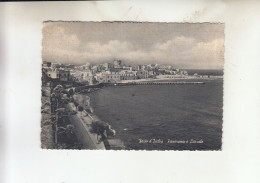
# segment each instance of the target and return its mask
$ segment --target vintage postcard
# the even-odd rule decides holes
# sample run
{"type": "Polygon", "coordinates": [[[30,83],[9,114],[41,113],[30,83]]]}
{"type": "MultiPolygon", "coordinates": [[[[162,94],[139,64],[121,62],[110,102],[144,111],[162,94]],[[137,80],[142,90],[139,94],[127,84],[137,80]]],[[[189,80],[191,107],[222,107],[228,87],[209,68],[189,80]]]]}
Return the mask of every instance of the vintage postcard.
{"type": "Polygon", "coordinates": [[[114,150],[221,150],[222,146],[223,104],[223,76],[224,54],[224,31],[225,25],[221,23],[182,23],[132,22],[79,22],[47,21],[43,23],[42,36],[42,78],[41,139],[42,149],[91,149],[114,150]]]}

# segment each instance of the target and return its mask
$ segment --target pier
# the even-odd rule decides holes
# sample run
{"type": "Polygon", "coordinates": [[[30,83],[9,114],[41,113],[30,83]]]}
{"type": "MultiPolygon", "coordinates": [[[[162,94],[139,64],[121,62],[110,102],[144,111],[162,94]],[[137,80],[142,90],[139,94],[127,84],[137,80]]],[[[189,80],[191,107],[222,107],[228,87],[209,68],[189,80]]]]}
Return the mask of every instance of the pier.
{"type": "MultiPolygon", "coordinates": [[[[75,92],[80,92],[85,90],[89,90],[89,89],[94,91],[95,89],[104,87],[109,86],[119,86],[136,85],[190,85],[205,84],[205,82],[199,82],[201,81],[196,82],[180,81],[170,82],[152,81],[142,81],[138,82],[134,82],[118,83],[101,83],[93,85],[80,86],[72,88],[74,91],[75,92]]],[[[92,91],[88,91],[89,94],[92,91]]]]}
{"type": "Polygon", "coordinates": [[[205,82],[131,82],[127,83],[120,83],[108,84],[111,85],[117,86],[132,85],[188,85],[186,84],[190,85],[201,84],[205,84],[205,82]]]}

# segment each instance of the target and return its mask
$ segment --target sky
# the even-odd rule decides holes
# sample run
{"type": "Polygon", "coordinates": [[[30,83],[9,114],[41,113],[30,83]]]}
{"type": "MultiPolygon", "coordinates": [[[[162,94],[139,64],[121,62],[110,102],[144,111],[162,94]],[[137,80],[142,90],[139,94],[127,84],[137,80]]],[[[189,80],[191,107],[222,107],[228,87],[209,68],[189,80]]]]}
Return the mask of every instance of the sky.
{"type": "Polygon", "coordinates": [[[224,59],[224,24],[216,23],[160,23],[138,22],[43,22],[42,57],[43,61],[47,61],[68,64],[74,64],[78,65],[88,63],[98,64],[108,62],[112,63],[115,60],[119,59],[128,65],[146,64],[155,63],[165,65],[171,65],[177,68],[196,69],[223,69],[224,59]]]}

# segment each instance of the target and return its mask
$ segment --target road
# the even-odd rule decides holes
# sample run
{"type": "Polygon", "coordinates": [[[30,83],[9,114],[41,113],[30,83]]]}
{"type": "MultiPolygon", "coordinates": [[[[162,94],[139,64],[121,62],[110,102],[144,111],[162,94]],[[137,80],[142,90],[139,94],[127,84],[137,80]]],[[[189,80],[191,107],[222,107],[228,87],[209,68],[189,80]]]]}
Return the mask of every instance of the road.
{"type": "MultiPolygon", "coordinates": [[[[83,148],[86,149],[105,149],[104,143],[103,142],[97,143],[97,135],[90,132],[90,126],[92,122],[92,119],[88,116],[84,116],[84,112],[82,116],[78,111],[78,113],[74,115],[70,115],[69,117],[71,124],[75,126],[75,132],[79,142],[83,144],[83,148]]],[[[74,104],[69,103],[66,107],[71,111],[76,109],[74,105],[74,104]]]]}

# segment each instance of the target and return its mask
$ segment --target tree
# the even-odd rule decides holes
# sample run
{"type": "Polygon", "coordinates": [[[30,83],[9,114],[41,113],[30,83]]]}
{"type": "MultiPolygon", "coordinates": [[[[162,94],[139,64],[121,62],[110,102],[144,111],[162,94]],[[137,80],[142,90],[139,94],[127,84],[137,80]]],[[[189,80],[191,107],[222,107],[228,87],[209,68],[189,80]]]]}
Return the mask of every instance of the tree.
{"type": "Polygon", "coordinates": [[[96,78],[93,78],[93,84],[97,84],[98,82],[96,78]]]}
{"type": "Polygon", "coordinates": [[[80,105],[79,104],[77,108],[80,113],[81,111],[81,115],[82,115],[82,111],[85,109],[80,105]]]}
{"type": "Polygon", "coordinates": [[[61,85],[57,85],[53,90],[56,95],[56,96],[60,96],[63,90],[63,86],[61,85]]]}
{"type": "Polygon", "coordinates": [[[68,92],[68,94],[69,96],[73,96],[74,92],[73,89],[70,89],[68,92]]]}
{"type": "Polygon", "coordinates": [[[65,127],[67,128],[62,127],[58,127],[58,131],[60,131],[57,133],[67,133],[65,134],[69,137],[74,134],[75,127],[72,125],[70,124],[65,127]]]}
{"type": "Polygon", "coordinates": [[[90,132],[93,133],[97,134],[97,140],[99,144],[100,140],[98,137],[101,136],[102,138],[106,128],[105,125],[99,122],[92,122],[91,124],[91,128],[90,132]]]}
{"type": "Polygon", "coordinates": [[[60,114],[62,114],[66,113],[66,109],[64,108],[59,108],[54,111],[60,114]]]}
{"type": "Polygon", "coordinates": [[[63,86],[59,84],[59,85],[56,86],[53,90],[56,92],[61,93],[63,90],[63,86]]]}
{"type": "Polygon", "coordinates": [[[103,121],[95,121],[91,123],[91,128],[90,132],[93,133],[97,134],[97,137],[98,143],[100,140],[99,138],[98,140],[99,135],[100,136],[102,137],[101,139],[102,141],[102,139],[106,139],[110,136],[114,136],[116,135],[116,131],[109,125],[103,121]]]}
{"type": "Polygon", "coordinates": [[[57,109],[61,98],[61,94],[63,90],[63,86],[62,85],[58,85],[53,89],[53,93],[51,94],[52,96],[50,97],[55,97],[57,100],[57,109]]]}

